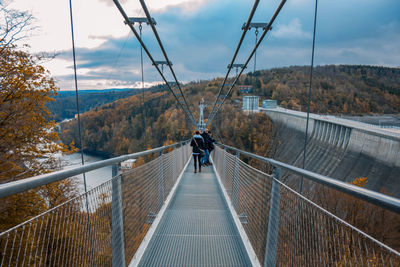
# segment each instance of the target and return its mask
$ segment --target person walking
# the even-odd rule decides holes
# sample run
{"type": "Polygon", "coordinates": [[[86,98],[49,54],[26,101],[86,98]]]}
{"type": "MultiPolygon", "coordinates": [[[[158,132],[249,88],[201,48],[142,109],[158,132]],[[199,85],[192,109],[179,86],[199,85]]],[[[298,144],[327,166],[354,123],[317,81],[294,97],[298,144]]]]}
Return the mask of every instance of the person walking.
{"type": "Polygon", "coordinates": [[[201,158],[202,158],[201,154],[203,154],[205,149],[204,140],[199,131],[197,130],[193,136],[191,141],[190,146],[192,146],[193,147],[192,152],[194,160],[194,173],[198,172],[197,171],[197,162],[199,166],[199,172],[201,172],[201,158]]]}
{"type": "Polygon", "coordinates": [[[201,164],[204,165],[205,165],[208,160],[209,154],[208,146],[209,140],[208,129],[206,129],[202,132],[201,136],[203,137],[204,143],[204,151],[205,155],[206,156],[202,157],[201,164]]]}
{"type": "MultiPolygon", "coordinates": [[[[212,151],[213,151],[215,147],[214,142],[216,141],[212,136],[212,132],[210,131],[208,131],[208,149],[209,155],[210,155],[212,151]]],[[[206,163],[208,165],[212,165],[212,164],[209,160],[209,156],[206,163]]]]}

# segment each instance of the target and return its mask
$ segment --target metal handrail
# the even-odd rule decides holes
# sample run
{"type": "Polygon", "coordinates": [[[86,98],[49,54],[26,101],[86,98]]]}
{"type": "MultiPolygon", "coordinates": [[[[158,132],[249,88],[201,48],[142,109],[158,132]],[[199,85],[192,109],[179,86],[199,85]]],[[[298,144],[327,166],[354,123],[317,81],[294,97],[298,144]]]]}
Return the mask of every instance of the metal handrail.
{"type": "Polygon", "coordinates": [[[358,198],[394,212],[400,214],[400,199],[360,187],[326,176],[293,166],[276,160],[261,156],[248,152],[223,144],[217,142],[216,144],[227,149],[237,152],[240,152],[240,154],[268,163],[276,167],[281,168],[301,176],[305,178],[318,183],[329,187],[358,198]]]}
{"type": "Polygon", "coordinates": [[[182,145],[188,142],[188,140],[183,141],[169,145],[160,147],[145,151],[120,156],[105,160],[100,161],[77,167],[73,168],[40,175],[24,179],[3,184],[0,184],[0,198],[2,198],[36,188],[45,185],[55,182],[77,175],[88,172],[93,170],[112,165],[117,164],[121,162],[129,159],[133,159],[150,154],[162,151],[169,148],[173,147],[177,145],[182,145]]]}

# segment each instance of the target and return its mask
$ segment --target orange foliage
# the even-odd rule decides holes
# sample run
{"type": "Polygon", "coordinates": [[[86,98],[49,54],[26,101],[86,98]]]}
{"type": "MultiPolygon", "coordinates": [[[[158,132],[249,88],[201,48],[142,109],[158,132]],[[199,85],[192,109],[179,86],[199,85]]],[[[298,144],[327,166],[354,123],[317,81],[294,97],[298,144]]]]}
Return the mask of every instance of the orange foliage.
{"type": "MultiPolygon", "coordinates": [[[[53,155],[57,153],[64,153],[71,152],[68,147],[59,142],[59,138],[55,129],[56,125],[51,121],[47,121],[50,115],[46,105],[56,93],[58,89],[47,71],[41,66],[36,63],[36,59],[25,52],[17,50],[11,46],[7,48],[2,47],[2,51],[0,55],[0,143],[0,183],[12,181],[43,173],[55,168],[57,163],[53,155]]],[[[16,195],[3,200],[0,205],[0,231],[15,225],[43,211],[49,207],[60,203],[74,192],[71,182],[66,181],[43,188],[16,195]],[[71,192],[71,194],[62,194],[66,192],[71,192]]]]}

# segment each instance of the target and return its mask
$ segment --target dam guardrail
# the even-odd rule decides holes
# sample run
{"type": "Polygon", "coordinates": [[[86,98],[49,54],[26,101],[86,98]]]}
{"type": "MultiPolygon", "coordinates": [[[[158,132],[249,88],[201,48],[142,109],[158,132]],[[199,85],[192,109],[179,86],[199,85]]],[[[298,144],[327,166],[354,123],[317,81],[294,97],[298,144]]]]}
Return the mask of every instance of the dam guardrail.
{"type": "MultiPolygon", "coordinates": [[[[306,156],[306,165],[308,170],[349,182],[358,177],[368,177],[367,188],[380,193],[382,189],[400,199],[400,187],[398,181],[398,175],[400,171],[400,133],[369,126],[363,123],[329,116],[310,114],[306,156]]],[[[299,142],[304,143],[307,113],[279,108],[276,109],[263,109],[262,112],[266,114],[276,126],[278,141],[281,141],[276,155],[279,160],[292,165],[301,166],[304,158],[304,147],[298,146],[299,142]]]]}
{"type": "MultiPolygon", "coordinates": [[[[333,123],[350,128],[356,129],[363,132],[381,137],[383,137],[398,141],[400,141],[400,133],[381,130],[387,128],[397,128],[395,127],[379,127],[379,126],[361,122],[357,121],[350,120],[330,115],[323,115],[310,113],[310,119],[315,120],[323,121],[329,123],[333,123]]],[[[271,112],[285,114],[304,119],[308,116],[306,112],[292,110],[278,107],[279,108],[264,108],[260,107],[259,110],[261,112],[271,112]]]]}

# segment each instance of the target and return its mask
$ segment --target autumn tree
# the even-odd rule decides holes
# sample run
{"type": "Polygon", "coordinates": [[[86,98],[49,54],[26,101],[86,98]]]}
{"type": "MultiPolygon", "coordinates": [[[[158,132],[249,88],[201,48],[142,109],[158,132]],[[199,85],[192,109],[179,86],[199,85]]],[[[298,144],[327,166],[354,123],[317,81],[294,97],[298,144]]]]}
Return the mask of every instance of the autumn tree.
{"type": "MultiPolygon", "coordinates": [[[[0,40],[0,168],[0,183],[4,183],[50,171],[56,166],[56,160],[53,155],[58,152],[64,153],[70,150],[60,142],[56,131],[54,122],[48,120],[50,114],[46,106],[47,102],[52,101],[52,97],[56,94],[58,89],[50,75],[43,67],[38,64],[39,59],[18,48],[15,42],[23,37],[25,30],[30,29],[29,25],[31,16],[27,13],[10,10],[0,2],[1,23],[0,40]]],[[[3,200],[0,205],[0,231],[6,229],[63,201],[74,193],[71,182],[65,181],[36,190],[12,196],[3,200]]]]}
{"type": "Polygon", "coordinates": [[[49,112],[45,104],[52,100],[58,89],[43,67],[35,63],[34,58],[25,52],[7,48],[0,54],[0,85],[1,89],[0,96],[0,181],[6,182],[40,173],[44,171],[54,159],[52,155],[57,152],[66,152],[66,147],[59,143],[59,139],[57,134],[54,130],[55,126],[54,122],[48,120],[49,112]],[[48,160],[39,160],[45,156],[48,160]]]}

